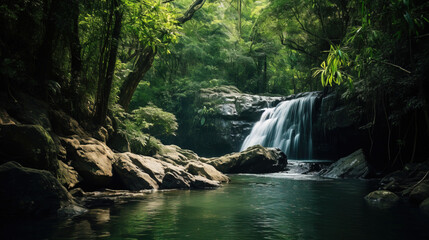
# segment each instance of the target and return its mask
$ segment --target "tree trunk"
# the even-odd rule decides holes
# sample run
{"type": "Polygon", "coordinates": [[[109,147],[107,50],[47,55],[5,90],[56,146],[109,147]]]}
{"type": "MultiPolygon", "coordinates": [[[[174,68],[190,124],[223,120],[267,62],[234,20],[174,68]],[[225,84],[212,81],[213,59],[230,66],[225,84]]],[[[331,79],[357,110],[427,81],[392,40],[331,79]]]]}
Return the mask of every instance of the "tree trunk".
{"type": "Polygon", "coordinates": [[[126,110],[128,110],[132,97],[134,93],[137,88],[139,83],[144,76],[146,72],[150,69],[154,60],[154,56],[156,55],[156,49],[154,52],[152,48],[146,48],[139,56],[137,62],[134,67],[134,71],[130,73],[124,82],[120,90],[119,99],[119,104],[126,110]]]}
{"type": "Polygon", "coordinates": [[[242,1],[240,0],[238,0],[237,4],[238,14],[238,34],[240,38],[241,36],[241,24],[242,26],[241,19],[241,13],[242,1]]]}
{"type": "Polygon", "coordinates": [[[262,91],[265,92],[267,88],[267,80],[268,82],[267,73],[267,56],[268,55],[264,54],[264,66],[263,81],[262,91]]]}
{"type": "Polygon", "coordinates": [[[122,11],[117,9],[121,1],[117,0],[114,0],[115,10],[115,20],[111,38],[109,56],[108,63],[106,71],[105,80],[103,84],[101,89],[98,89],[98,92],[100,92],[100,98],[96,106],[95,117],[95,121],[99,124],[104,124],[107,114],[109,100],[114,74],[119,44],[119,41],[122,23],[122,19],[123,15],[122,11]]]}
{"type": "Polygon", "coordinates": [[[39,49],[36,61],[36,71],[35,75],[40,87],[40,91],[42,98],[47,99],[48,97],[48,86],[49,80],[52,76],[53,62],[52,57],[54,49],[54,38],[56,30],[54,15],[55,17],[55,11],[57,11],[59,2],[54,0],[49,5],[49,1],[45,1],[44,6],[44,10],[45,18],[44,23],[45,27],[45,31],[42,43],[39,49]]]}
{"type": "Polygon", "coordinates": [[[71,11],[72,15],[72,24],[71,28],[72,30],[69,38],[70,46],[71,75],[71,82],[70,86],[69,93],[78,93],[74,96],[70,96],[73,100],[73,105],[71,110],[72,110],[74,114],[79,114],[79,109],[80,102],[82,98],[79,93],[81,77],[82,68],[81,51],[81,46],[79,38],[79,30],[78,26],[79,18],[79,0],[72,0],[72,7],[71,11]]]}

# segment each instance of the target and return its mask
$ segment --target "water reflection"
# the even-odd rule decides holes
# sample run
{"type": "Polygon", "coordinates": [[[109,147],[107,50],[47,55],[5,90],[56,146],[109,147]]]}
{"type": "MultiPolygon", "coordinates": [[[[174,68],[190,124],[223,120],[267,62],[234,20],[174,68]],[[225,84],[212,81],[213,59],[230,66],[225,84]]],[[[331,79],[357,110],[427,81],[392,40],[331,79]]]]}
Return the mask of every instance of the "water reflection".
{"type": "Polygon", "coordinates": [[[374,209],[366,205],[362,197],[374,188],[370,182],[358,181],[336,181],[292,180],[287,178],[252,175],[237,175],[231,177],[233,182],[217,190],[205,191],[170,191],[147,194],[145,198],[108,208],[91,210],[85,216],[61,222],[50,222],[32,223],[39,233],[30,235],[32,230],[25,228],[21,230],[34,239],[92,239],[96,238],[111,239],[410,239],[410,231],[416,239],[429,238],[427,227],[429,219],[421,215],[418,210],[404,206],[389,210],[374,209]]]}

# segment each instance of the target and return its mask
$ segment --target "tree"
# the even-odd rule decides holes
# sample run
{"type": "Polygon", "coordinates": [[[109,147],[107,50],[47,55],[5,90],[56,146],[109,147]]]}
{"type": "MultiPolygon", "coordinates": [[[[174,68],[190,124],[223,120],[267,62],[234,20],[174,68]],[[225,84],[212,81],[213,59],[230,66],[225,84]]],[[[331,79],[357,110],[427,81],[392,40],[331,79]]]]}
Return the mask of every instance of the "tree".
{"type": "Polygon", "coordinates": [[[120,0],[112,0],[108,26],[108,31],[113,21],[113,28],[111,32],[107,31],[106,37],[104,41],[104,45],[101,51],[106,53],[107,62],[102,60],[104,56],[101,53],[100,64],[100,71],[95,108],[95,119],[96,123],[103,124],[106,118],[110,94],[112,86],[119,44],[119,39],[121,31],[123,14],[120,0]]]}
{"type": "MultiPolygon", "coordinates": [[[[152,44],[143,48],[137,57],[137,61],[134,68],[134,71],[130,74],[128,76],[121,87],[119,95],[119,103],[126,110],[128,109],[131,99],[134,93],[137,88],[138,84],[152,65],[154,60],[154,56],[156,55],[158,46],[156,44],[152,44]]],[[[204,4],[206,0],[195,0],[191,5],[185,13],[181,17],[177,18],[176,24],[180,25],[183,24],[191,19],[197,10],[198,11],[204,4]]],[[[150,37],[154,38],[161,42],[161,39],[168,42],[168,32],[162,32],[150,37]]],[[[157,12],[161,14],[161,11],[157,12]]],[[[157,8],[161,8],[160,6],[157,8]]],[[[143,20],[143,24],[145,23],[143,20]]]]}

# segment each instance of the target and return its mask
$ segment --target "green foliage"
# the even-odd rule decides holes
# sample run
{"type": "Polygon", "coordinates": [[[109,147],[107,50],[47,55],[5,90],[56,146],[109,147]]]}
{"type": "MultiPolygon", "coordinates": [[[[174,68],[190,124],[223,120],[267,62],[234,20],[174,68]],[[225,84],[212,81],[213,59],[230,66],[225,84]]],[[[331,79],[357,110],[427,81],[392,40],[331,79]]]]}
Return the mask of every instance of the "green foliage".
{"type": "Polygon", "coordinates": [[[174,135],[178,127],[175,116],[152,105],[142,108],[137,109],[130,113],[125,112],[121,106],[116,104],[112,108],[113,117],[115,118],[118,125],[117,130],[120,133],[126,136],[130,143],[131,150],[135,153],[146,155],[155,155],[161,148],[161,143],[155,136],[174,135]]]}
{"type": "MultiPolygon", "coordinates": [[[[126,37],[125,42],[128,44],[135,42],[142,47],[152,48],[154,51],[158,48],[165,49],[168,54],[169,52],[168,47],[170,43],[174,43],[177,42],[178,31],[180,28],[177,23],[176,19],[178,16],[175,9],[168,3],[158,0],[127,0],[125,3],[126,12],[128,13],[124,24],[126,37]]],[[[137,47],[135,46],[126,46],[129,47],[137,47]]]]}
{"type": "Polygon", "coordinates": [[[201,126],[208,125],[206,120],[215,115],[216,114],[216,110],[212,107],[208,107],[204,106],[203,107],[197,110],[197,116],[196,114],[195,120],[198,121],[198,119],[201,126]]]}
{"type": "Polygon", "coordinates": [[[175,135],[176,130],[178,129],[178,125],[175,117],[173,114],[166,112],[159,108],[151,104],[150,105],[133,110],[131,116],[133,120],[133,124],[135,125],[137,129],[141,131],[145,131],[150,134],[154,136],[169,135],[175,135]]]}
{"type": "Polygon", "coordinates": [[[322,62],[320,69],[315,70],[313,77],[314,77],[320,74],[321,76],[321,82],[324,87],[328,85],[332,86],[332,83],[339,85],[346,79],[352,84],[352,79],[350,75],[349,75],[343,70],[350,65],[350,61],[347,53],[338,47],[331,46],[327,60],[322,62]]]}

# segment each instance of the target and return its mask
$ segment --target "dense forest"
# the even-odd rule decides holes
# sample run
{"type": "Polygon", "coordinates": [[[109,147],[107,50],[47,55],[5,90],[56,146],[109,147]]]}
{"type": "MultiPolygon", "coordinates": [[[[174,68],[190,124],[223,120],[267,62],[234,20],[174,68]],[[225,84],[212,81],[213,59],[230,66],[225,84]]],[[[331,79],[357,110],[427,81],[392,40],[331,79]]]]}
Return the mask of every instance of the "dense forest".
{"type": "MultiPolygon", "coordinates": [[[[427,155],[427,140],[429,136],[428,89],[428,3],[424,1],[341,1],[248,0],[224,1],[155,1],[120,0],[86,1],[23,1],[6,1],[1,4],[1,69],[2,89],[11,100],[19,92],[28,92],[66,111],[85,125],[104,125],[108,115],[117,114],[128,120],[122,125],[131,134],[151,134],[157,136],[174,134],[178,127],[174,116],[170,112],[177,116],[181,126],[180,117],[187,109],[182,106],[192,104],[192,96],[202,88],[232,85],[244,92],[269,95],[276,94],[285,95],[314,90],[337,91],[347,101],[352,102],[351,116],[360,119],[360,129],[368,131],[371,151],[374,139],[382,138],[388,150],[382,152],[390,165],[413,161],[419,156],[423,161],[427,155]]],[[[210,115],[212,108],[193,109],[195,115],[200,118],[210,115]]]]}

